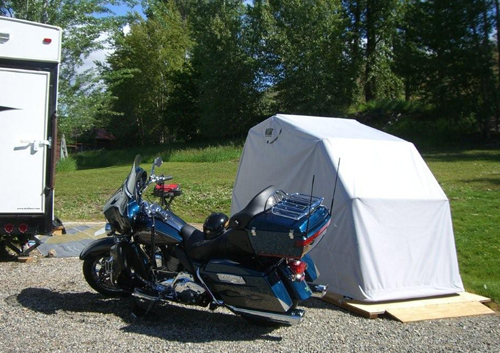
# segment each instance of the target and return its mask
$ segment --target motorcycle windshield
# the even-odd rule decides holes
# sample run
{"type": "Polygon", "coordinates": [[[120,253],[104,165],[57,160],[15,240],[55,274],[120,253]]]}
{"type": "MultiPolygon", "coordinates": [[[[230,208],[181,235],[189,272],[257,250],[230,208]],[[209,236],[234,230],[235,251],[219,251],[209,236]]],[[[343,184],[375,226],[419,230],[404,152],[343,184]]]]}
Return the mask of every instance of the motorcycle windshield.
{"type": "Polygon", "coordinates": [[[141,161],[141,156],[137,154],[134,161],[130,172],[127,178],[124,183],[124,187],[125,191],[129,197],[134,198],[136,198],[137,192],[136,193],[137,183],[137,174],[136,170],[139,165],[140,165],[141,161]]]}

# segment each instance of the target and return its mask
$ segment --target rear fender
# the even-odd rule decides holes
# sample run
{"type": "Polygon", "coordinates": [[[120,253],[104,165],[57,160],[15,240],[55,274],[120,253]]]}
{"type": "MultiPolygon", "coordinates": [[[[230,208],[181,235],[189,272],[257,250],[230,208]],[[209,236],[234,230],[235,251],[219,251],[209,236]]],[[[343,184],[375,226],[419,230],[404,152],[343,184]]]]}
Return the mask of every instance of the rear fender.
{"type": "Polygon", "coordinates": [[[110,251],[111,248],[114,244],[114,237],[107,237],[105,238],[101,238],[93,241],[86,246],[82,251],[80,255],[80,260],[84,260],[110,251]]]}
{"type": "Polygon", "coordinates": [[[314,281],[318,278],[320,274],[313,260],[309,254],[307,254],[300,260],[307,263],[307,268],[305,272],[306,276],[306,280],[309,282],[313,282],[314,281]]]}
{"type": "Polygon", "coordinates": [[[286,264],[281,264],[278,268],[282,280],[290,294],[292,298],[300,300],[305,300],[311,297],[312,293],[305,279],[301,280],[297,280],[293,279],[294,275],[293,274],[286,264]]]}

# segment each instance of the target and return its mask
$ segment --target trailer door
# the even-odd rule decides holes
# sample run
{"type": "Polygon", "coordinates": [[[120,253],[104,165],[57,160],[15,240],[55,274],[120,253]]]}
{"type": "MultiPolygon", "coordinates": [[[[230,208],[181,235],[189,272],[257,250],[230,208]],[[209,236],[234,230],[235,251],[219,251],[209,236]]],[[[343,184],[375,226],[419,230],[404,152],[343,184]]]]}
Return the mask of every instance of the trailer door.
{"type": "Polygon", "coordinates": [[[0,213],[33,214],[45,212],[45,191],[48,147],[50,143],[47,139],[48,134],[47,130],[49,119],[48,115],[50,72],[0,68],[0,153],[1,167],[0,178],[0,213]]]}

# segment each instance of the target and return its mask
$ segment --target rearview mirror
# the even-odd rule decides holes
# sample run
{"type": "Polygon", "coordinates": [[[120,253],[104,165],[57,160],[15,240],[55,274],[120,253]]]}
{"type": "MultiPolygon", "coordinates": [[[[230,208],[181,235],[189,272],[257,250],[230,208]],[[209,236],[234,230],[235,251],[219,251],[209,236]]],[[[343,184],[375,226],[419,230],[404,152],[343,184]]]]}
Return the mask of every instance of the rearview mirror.
{"type": "Polygon", "coordinates": [[[160,167],[162,165],[163,161],[161,157],[160,156],[158,157],[154,160],[154,164],[156,167],[160,167]]]}
{"type": "Polygon", "coordinates": [[[161,157],[159,156],[154,160],[151,170],[151,175],[155,175],[154,174],[155,165],[157,167],[160,167],[162,165],[163,161],[161,157]]]}

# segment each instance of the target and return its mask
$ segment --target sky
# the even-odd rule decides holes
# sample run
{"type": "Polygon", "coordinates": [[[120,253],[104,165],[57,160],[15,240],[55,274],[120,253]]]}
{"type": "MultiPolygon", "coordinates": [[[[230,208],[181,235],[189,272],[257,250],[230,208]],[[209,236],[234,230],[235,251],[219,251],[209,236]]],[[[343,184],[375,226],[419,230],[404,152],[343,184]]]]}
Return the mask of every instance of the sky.
{"type": "MultiPolygon", "coordinates": [[[[101,62],[105,62],[107,55],[112,51],[109,49],[103,49],[91,53],[88,57],[84,59],[83,65],[79,69],[79,71],[82,72],[90,68],[96,67],[95,66],[94,62],[97,61],[101,62]]],[[[131,9],[125,5],[116,6],[108,5],[108,8],[112,11],[117,15],[126,15],[130,11],[136,11],[140,13],[143,17],[145,16],[143,12],[142,7],[138,5],[131,9]]],[[[107,39],[108,34],[102,34],[99,39],[102,41],[107,39]]],[[[123,31],[127,34],[130,29],[131,28],[126,26],[123,31]]]]}

